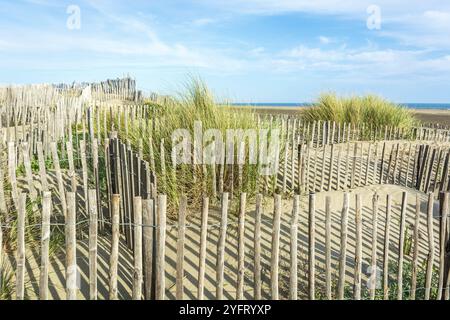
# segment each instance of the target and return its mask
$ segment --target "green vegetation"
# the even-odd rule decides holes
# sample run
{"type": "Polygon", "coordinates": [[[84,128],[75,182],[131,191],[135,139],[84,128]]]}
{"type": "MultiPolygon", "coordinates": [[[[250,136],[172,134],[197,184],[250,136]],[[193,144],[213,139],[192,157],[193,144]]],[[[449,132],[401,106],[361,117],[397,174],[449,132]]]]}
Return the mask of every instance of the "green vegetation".
{"type": "MultiPolygon", "coordinates": [[[[172,141],[172,134],[178,129],[187,129],[193,142],[194,136],[194,123],[201,120],[203,132],[209,129],[218,129],[222,135],[222,140],[226,143],[227,129],[259,129],[263,125],[256,121],[254,113],[250,111],[234,112],[231,107],[216,103],[213,96],[204,83],[198,80],[193,80],[187,87],[187,91],[177,98],[165,99],[156,103],[150,102],[146,104],[152,114],[148,123],[142,128],[138,126],[130,126],[126,132],[122,125],[119,134],[123,141],[129,141],[134,150],[139,150],[141,142],[144,160],[151,162],[151,147],[154,155],[158,180],[158,191],[167,195],[172,203],[178,201],[180,194],[187,194],[192,205],[200,205],[202,197],[206,195],[212,197],[213,193],[211,189],[212,170],[216,170],[217,182],[219,178],[219,168],[208,165],[205,167],[201,165],[179,165],[175,169],[171,160],[172,141]],[[161,160],[161,145],[164,141],[164,149],[166,175],[163,175],[163,168],[161,160]]],[[[224,182],[226,191],[230,191],[232,183],[236,194],[247,192],[251,196],[256,193],[256,182],[259,177],[257,165],[244,164],[243,169],[243,184],[239,186],[237,165],[234,169],[236,175],[232,178],[228,166],[224,166],[224,182]]],[[[248,142],[245,152],[248,156],[248,142]]],[[[213,141],[207,141],[207,145],[213,141]]],[[[124,119],[120,119],[122,124],[124,119]]]]}
{"type": "Polygon", "coordinates": [[[12,270],[3,260],[3,264],[0,267],[0,300],[10,300],[12,299],[15,292],[16,287],[15,289],[14,275],[12,270]]]}
{"type": "Polygon", "coordinates": [[[386,126],[391,126],[405,129],[409,129],[417,123],[417,121],[409,110],[404,107],[395,104],[375,95],[360,96],[342,97],[332,93],[326,93],[321,95],[313,107],[304,111],[304,119],[308,121],[335,121],[338,123],[365,124],[373,127],[382,128],[386,126]]]}

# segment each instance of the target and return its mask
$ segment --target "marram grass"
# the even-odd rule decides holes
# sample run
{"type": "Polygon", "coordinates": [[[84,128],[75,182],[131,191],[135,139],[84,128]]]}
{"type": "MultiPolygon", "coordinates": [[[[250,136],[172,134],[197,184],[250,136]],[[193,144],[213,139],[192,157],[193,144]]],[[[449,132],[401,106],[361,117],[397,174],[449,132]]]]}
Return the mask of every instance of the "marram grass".
{"type": "Polygon", "coordinates": [[[350,123],[355,125],[364,123],[377,128],[390,127],[397,127],[406,130],[411,128],[418,123],[412,112],[405,107],[395,104],[375,95],[342,97],[332,93],[325,93],[320,96],[314,106],[304,111],[303,118],[308,121],[334,121],[338,123],[350,123]]]}
{"type": "MultiPolygon", "coordinates": [[[[129,141],[135,151],[142,142],[143,159],[151,163],[151,147],[155,158],[156,173],[158,180],[158,193],[167,195],[171,203],[176,203],[182,194],[187,195],[191,205],[197,207],[201,205],[203,196],[212,197],[212,174],[213,166],[206,165],[206,176],[204,166],[187,164],[173,167],[171,156],[172,148],[172,135],[176,130],[186,129],[194,139],[194,126],[196,121],[201,121],[203,132],[209,129],[218,129],[222,134],[223,141],[226,145],[227,129],[261,129],[265,123],[258,123],[254,113],[250,110],[237,112],[229,106],[216,103],[213,96],[204,83],[194,79],[187,87],[186,91],[178,96],[163,100],[156,103],[150,102],[146,103],[152,113],[145,130],[135,126],[129,126],[127,134],[122,125],[119,134],[123,141],[129,141]],[[161,160],[161,148],[162,144],[164,152],[164,162],[166,174],[163,174],[163,164],[161,160]]],[[[238,166],[234,165],[234,175],[231,179],[231,166],[224,166],[224,181],[225,191],[229,192],[232,184],[236,197],[241,192],[247,192],[250,199],[256,192],[257,179],[261,178],[258,172],[258,164],[250,164],[243,165],[243,185],[238,185],[238,166]]],[[[218,182],[221,167],[217,165],[215,168],[218,182]]],[[[246,153],[248,158],[248,140],[246,153]]]]}

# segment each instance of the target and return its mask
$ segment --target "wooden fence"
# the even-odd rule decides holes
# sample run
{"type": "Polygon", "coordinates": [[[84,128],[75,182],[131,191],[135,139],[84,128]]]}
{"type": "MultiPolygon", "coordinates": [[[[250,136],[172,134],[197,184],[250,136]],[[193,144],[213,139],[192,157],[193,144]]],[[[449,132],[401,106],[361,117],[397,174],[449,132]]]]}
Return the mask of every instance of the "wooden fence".
{"type": "MultiPolygon", "coordinates": [[[[119,261],[120,227],[130,227],[133,234],[132,283],[130,297],[137,300],[146,299],[186,298],[191,294],[197,294],[191,298],[234,299],[400,299],[437,299],[449,299],[449,254],[448,193],[444,194],[437,213],[432,195],[423,201],[418,193],[412,202],[405,191],[398,196],[387,193],[385,203],[374,193],[371,206],[363,200],[363,195],[344,193],[342,209],[337,210],[334,202],[328,195],[323,204],[318,202],[316,194],[310,194],[303,210],[301,196],[296,196],[291,200],[284,200],[276,194],[270,206],[264,205],[262,195],[257,196],[255,205],[248,204],[246,193],[240,196],[237,212],[231,210],[228,193],[222,194],[216,221],[208,217],[217,214],[209,207],[211,201],[205,197],[200,219],[188,216],[186,197],[180,200],[178,223],[166,217],[167,197],[160,194],[156,200],[133,197],[133,222],[121,222],[125,209],[121,204],[121,196],[114,194],[111,200],[112,220],[100,220],[96,203],[96,189],[89,190],[89,220],[81,222],[77,220],[78,202],[74,192],[67,192],[67,214],[64,225],[65,233],[65,298],[72,299],[79,297],[77,282],[77,247],[79,240],[77,225],[87,222],[89,248],[88,291],[83,298],[98,299],[98,255],[99,223],[109,223],[111,232],[106,236],[111,243],[108,267],[107,299],[115,299],[125,294],[118,291],[120,269],[125,267],[119,261]],[[167,283],[174,276],[174,292],[167,283]],[[168,271],[168,263],[173,261],[175,265],[168,271]],[[410,227],[413,231],[411,235],[407,232],[410,227]],[[366,273],[363,266],[370,267],[366,273]]],[[[40,256],[39,281],[38,291],[34,296],[43,299],[48,299],[49,246],[51,219],[53,215],[51,193],[46,192],[42,200],[40,256]]],[[[16,298],[34,297],[30,290],[25,291],[26,230],[31,227],[26,220],[26,194],[19,195],[19,206],[17,222],[17,249],[15,266],[16,298]]]]}
{"type": "MultiPolygon", "coordinates": [[[[172,163],[170,142],[151,139],[169,121],[155,108],[147,105],[99,103],[88,104],[79,97],[67,94],[68,89],[45,86],[39,89],[33,87],[0,89],[0,213],[0,262],[1,288],[10,283],[14,283],[12,298],[69,299],[329,299],[448,299],[449,276],[448,195],[450,191],[449,166],[449,130],[440,128],[376,128],[363,124],[355,125],[326,122],[304,122],[297,118],[254,116],[259,128],[281,128],[281,146],[276,166],[279,172],[273,178],[259,177],[255,197],[242,186],[243,175],[248,174],[241,166],[214,165],[200,173],[194,170],[192,179],[203,183],[201,207],[189,202],[190,198],[173,193],[165,181],[183,172],[172,163]],[[128,141],[130,131],[137,128],[150,140],[128,141]],[[368,186],[381,191],[367,199],[368,186]],[[7,278],[6,267],[15,274],[7,278]],[[55,250],[54,242],[63,247],[55,250]]],[[[103,83],[96,88],[103,93],[103,102],[133,94],[133,83],[119,82],[103,83]]]]}

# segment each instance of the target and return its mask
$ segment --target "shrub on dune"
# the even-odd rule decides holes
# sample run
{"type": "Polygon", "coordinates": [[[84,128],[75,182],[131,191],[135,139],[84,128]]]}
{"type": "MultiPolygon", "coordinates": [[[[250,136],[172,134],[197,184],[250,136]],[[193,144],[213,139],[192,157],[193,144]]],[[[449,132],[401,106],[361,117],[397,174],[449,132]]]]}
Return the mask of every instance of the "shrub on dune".
{"type": "Polygon", "coordinates": [[[358,124],[365,123],[374,127],[382,128],[386,126],[391,127],[397,127],[405,129],[409,129],[417,123],[417,121],[410,110],[402,106],[395,104],[375,95],[359,96],[344,97],[331,93],[326,93],[321,95],[315,105],[304,112],[304,119],[308,121],[335,121],[338,123],[345,123],[358,124]]]}

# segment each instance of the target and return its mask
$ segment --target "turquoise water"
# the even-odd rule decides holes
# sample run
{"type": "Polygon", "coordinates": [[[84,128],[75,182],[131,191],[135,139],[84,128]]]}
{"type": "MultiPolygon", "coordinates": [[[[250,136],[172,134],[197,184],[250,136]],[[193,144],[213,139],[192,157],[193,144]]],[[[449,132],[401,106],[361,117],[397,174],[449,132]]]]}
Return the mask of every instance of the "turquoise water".
{"type": "MultiPolygon", "coordinates": [[[[238,106],[261,107],[294,107],[305,106],[309,106],[313,103],[233,103],[232,105],[238,106]]],[[[446,110],[450,110],[450,103],[402,103],[400,104],[412,109],[433,109],[446,110]]]]}

